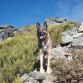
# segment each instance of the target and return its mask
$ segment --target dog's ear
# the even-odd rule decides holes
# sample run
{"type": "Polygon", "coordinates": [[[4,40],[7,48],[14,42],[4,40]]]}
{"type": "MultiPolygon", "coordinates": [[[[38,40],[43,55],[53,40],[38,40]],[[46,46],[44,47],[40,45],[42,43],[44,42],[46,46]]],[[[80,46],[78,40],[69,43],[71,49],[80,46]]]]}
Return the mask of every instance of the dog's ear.
{"type": "Polygon", "coordinates": [[[47,31],[47,26],[48,28],[47,23],[46,21],[45,21],[43,25],[43,26],[47,31]]]}

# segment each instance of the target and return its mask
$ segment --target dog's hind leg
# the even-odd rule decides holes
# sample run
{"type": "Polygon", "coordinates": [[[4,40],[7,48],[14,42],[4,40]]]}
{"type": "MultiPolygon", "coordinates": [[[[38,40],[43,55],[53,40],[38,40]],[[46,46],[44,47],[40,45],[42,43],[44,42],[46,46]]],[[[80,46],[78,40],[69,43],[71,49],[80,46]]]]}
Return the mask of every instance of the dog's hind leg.
{"type": "Polygon", "coordinates": [[[47,73],[50,74],[52,73],[51,62],[51,57],[52,56],[48,55],[48,59],[47,68],[47,73]]]}
{"type": "Polygon", "coordinates": [[[47,69],[47,73],[50,74],[52,73],[51,62],[51,54],[52,46],[50,42],[48,49],[47,48],[48,58],[47,69]]]}

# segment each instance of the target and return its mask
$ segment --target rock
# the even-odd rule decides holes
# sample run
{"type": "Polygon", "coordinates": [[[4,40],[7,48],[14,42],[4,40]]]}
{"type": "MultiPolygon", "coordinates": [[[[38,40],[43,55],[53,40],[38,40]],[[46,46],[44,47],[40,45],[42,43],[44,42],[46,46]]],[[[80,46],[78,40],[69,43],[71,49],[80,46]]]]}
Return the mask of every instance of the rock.
{"type": "Polygon", "coordinates": [[[41,83],[52,83],[48,78],[47,80],[45,80],[41,83]]]}
{"type": "Polygon", "coordinates": [[[62,23],[66,23],[68,21],[64,18],[61,18],[58,17],[54,18],[48,18],[44,21],[48,21],[47,22],[48,25],[53,24],[62,23]]]}
{"type": "Polygon", "coordinates": [[[73,41],[73,37],[74,38],[79,34],[79,36],[83,34],[77,33],[78,31],[77,27],[76,29],[75,27],[74,29],[66,31],[62,33],[62,37],[61,44],[71,43],[73,41]]]}
{"type": "Polygon", "coordinates": [[[37,83],[39,82],[32,77],[31,77],[28,79],[27,80],[25,83],[37,83]]]}
{"type": "Polygon", "coordinates": [[[52,55],[54,59],[59,58],[64,58],[66,60],[72,60],[72,55],[71,57],[72,53],[71,55],[71,49],[70,49],[67,47],[56,47],[58,48],[53,48],[52,51],[52,55]]]}
{"type": "Polygon", "coordinates": [[[0,42],[4,41],[3,40],[2,36],[1,38],[0,36],[0,42]]]}
{"type": "Polygon", "coordinates": [[[62,33],[62,36],[70,35],[71,36],[77,33],[78,32],[78,28],[74,28],[70,30],[68,30],[62,33]]]}
{"type": "Polygon", "coordinates": [[[14,31],[18,30],[16,29],[11,25],[0,25],[0,42],[1,42],[8,38],[9,37],[13,37],[14,35],[14,31]]]}
{"type": "MultiPolygon", "coordinates": [[[[21,78],[23,82],[24,83],[52,83],[52,80],[50,80],[49,75],[46,73],[41,74],[39,71],[35,72],[33,71],[27,74],[22,75],[21,78]]],[[[51,77],[51,76],[50,75],[50,77],[51,77]]]]}
{"type": "Polygon", "coordinates": [[[60,43],[61,47],[59,46],[55,47],[57,48],[52,49],[52,55],[56,58],[65,58],[67,60],[72,60],[72,56],[71,56],[73,51],[76,49],[80,49],[83,48],[83,30],[82,32],[83,26],[83,22],[79,28],[74,28],[70,30],[66,31],[62,33],[62,39],[60,43]],[[79,32],[80,30],[80,34],[79,32]],[[71,49],[70,50],[70,48],[71,48],[71,49]],[[69,53],[69,51],[70,51],[70,52],[69,53]]]}
{"type": "Polygon", "coordinates": [[[29,79],[28,74],[24,74],[24,76],[23,74],[21,78],[23,82],[27,81],[28,77],[29,79]]]}
{"type": "Polygon", "coordinates": [[[80,38],[75,38],[72,42],[72,46],[75,47],[79,48],[83,47],[83,37],[78,37],[80,38]]]}
{"type": "Polygon", "coordinates": [[[61,43],[63,44],[70,43],[73,41],[73,36],[67,35],[65,36],[63,36],[62,39],[61,43]]]}
{"type": "Polygon", "coordinates": [[[64,45],[68,46],[68,43],[70,45],[71,43],[71,46],[75,49],[83,48],[83,24],[82,22],[79,28],[75,28],[71,30],[66,31],[62,33],[62,39],[60,44],[62,45],[60,46],[66,46],[64,45]]]}
{"type": "Polygon", "coordinates": [[[55,56],[58,57],[59,57],[63,54],[62,47],[56,47],[58,48],[53,48],[52,50],[52,54],[55,58],[55,56]]]}
{"type": "Polygon", "coordinates": [[[45,76],[47,75],[43,74],[39,73],[41,72],[33,72],[35,71],[28,73],[30,74],[25,74],[22,76],[21,77],[21,78],[23,82],[24,83],[40,83],[41,81],[44,82],[42,81],[46,79],[45,76]]]}
{"type": "Polygon", "coordinates": [[[8,36],[8,32],[4,29],[0,30],[0,40],[1,42],[5,40],[5,38],[6,40],[8,36]]]}
{"type": "Polygon", "coordinates": [[[83,32],[83,22],[82,22],[78,30],[78,32],[83,32]]]}
{"type": "Polygon", "coordinates": [[[78,38],[83,36],[83,33],[77,33],[73,35],[73,39],[78,38]]]}
{"type": "Polygon", "coordinates": [[[13,37],[14,35],[14,27],[12,25],[8,25],[6,31],[7,29],[8,35],[8,37],[13,37]]]}

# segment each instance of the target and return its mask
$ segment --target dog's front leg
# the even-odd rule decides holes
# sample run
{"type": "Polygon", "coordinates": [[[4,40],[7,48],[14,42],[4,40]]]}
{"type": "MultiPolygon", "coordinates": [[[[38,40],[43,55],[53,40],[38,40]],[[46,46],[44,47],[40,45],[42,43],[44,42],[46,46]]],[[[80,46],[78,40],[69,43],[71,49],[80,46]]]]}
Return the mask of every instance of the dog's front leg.
{"type": "Polygon", "coordinates": [[[43,67],[43,52],[41,48],[40,53],[40,73],[44,73],[45,71],[43,67]]]}

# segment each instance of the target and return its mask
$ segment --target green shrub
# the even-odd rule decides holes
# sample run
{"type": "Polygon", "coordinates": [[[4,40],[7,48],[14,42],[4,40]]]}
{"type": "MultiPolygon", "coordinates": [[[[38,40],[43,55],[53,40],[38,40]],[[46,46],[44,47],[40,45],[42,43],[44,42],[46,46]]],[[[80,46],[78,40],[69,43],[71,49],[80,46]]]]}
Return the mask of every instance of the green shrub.
{"type": "Polygon", "coordinates": [[[22,33],[18,33],[15,37],[5,41],[1,43],[0,44],[0,73],[1,77],[0,75],[0,80],[6,80],[4,81],[10,83],[16,78],[17,74],[18,74],[22,75],[22,74],[30,72],[32,69],[33,71],[33,67],[36,60],[36,52],[38,48],[37,43],[36,32],[34,33],[20,32],[22,33]]]}
{"type": "Polygon", "coordinates": [[[18,75],[15,80],[14,79],[13,83],[23,83],[20,77],[18,75]]]}

